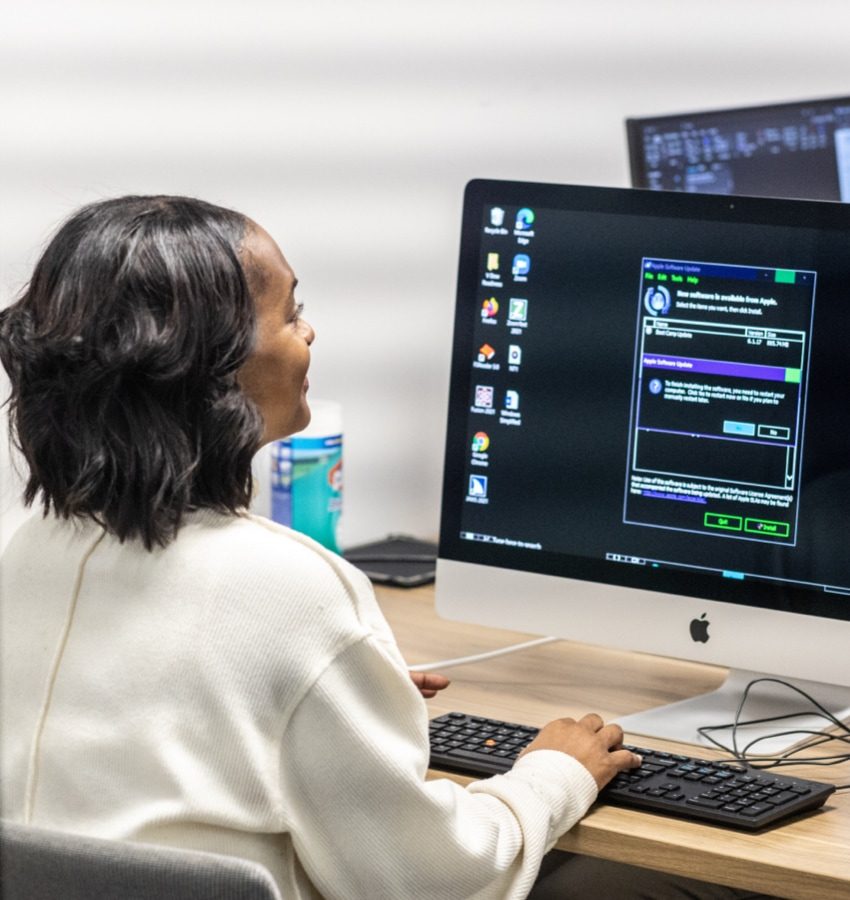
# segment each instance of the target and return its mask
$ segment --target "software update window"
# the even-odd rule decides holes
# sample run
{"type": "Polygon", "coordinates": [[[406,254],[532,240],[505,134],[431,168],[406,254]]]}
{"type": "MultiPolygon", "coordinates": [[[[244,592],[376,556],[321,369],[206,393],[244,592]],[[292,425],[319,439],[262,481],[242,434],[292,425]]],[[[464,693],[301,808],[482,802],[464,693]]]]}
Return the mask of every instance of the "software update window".
{"type": "Polygon", "coordinates": [[[644,258],[642,265],[624,522],[747,540],[795,545],[808,355],[816,279],[814,272],[687,261],[644,258]]]}

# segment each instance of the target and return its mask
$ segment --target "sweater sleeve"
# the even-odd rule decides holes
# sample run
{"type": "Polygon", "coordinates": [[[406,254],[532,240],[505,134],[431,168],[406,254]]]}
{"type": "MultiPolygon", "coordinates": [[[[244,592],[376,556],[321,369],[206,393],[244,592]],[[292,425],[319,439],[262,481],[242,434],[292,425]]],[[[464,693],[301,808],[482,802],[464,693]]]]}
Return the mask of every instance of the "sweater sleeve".
{"type": "Polygon", "coordinates": [[[455,898],[523,898],[530,891],[545,851],[586,812],[598,793],[591,774],[571,756],[549,749],[526,754],[509,773],[479,781],[465,788],[447,779],[425,781],[428,761],[427,715],[425,705],[400,663],[380,639],[370,635],[348,646],[323,672],[292,715],[285,734],[281,760],[281,785],[287,808],[280,811],[302,864],[325,898],[385,898],[416,897],[420,900],[451,900],[455,898]]]}

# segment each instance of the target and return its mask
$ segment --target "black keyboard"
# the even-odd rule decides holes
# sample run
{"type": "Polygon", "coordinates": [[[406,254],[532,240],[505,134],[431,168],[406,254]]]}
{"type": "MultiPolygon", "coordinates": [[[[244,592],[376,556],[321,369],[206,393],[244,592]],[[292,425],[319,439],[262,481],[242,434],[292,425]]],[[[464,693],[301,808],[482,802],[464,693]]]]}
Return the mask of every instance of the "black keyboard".
{"type": "MultiPolygon", "coordinates": [[[[625,746],[643,757],[642,767],[619,774],[600,793],[599,802],[628,807],[730,827],[755,830],[774,825],[799,813],[819,807],[835,789],[833,785],[786,776],[779,776],[735,762],[702,759],[630,745],[625,746]]],[[[477,776],[486,776],[508,772],[521,750],[539,733],[537,728],[453,712],[430,720],[430,766],[477,776]]]]}

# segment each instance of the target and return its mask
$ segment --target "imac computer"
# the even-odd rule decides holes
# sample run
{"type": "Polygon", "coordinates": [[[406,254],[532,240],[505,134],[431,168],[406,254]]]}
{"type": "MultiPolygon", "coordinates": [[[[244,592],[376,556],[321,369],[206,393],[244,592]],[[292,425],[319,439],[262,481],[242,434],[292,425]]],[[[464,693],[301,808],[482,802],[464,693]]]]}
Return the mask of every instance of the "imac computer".
{"type": "Polygon", "coordinates": [[[633,187],[676,191],[850,201],[850,96],[819,100],[626,120],[632,183],[633,187]]]}
{"type": "MultiPolygon", "coordinates": [[[[811,682],[810,691],[843,719],[850,710],[850,205],[831,203],[476,180],[465,191],[454,331],[436,590],[437,611],[444,618],[658,654],[811,682]]],[[[743,682],[733,677],[718,695],[621,721],[629,732],[700,743],[696,728],[731,722],[743,682]]],[[[787,713],[795,697],[778,689],[778,698],[765,697],[765,706],[787,713]]]]}

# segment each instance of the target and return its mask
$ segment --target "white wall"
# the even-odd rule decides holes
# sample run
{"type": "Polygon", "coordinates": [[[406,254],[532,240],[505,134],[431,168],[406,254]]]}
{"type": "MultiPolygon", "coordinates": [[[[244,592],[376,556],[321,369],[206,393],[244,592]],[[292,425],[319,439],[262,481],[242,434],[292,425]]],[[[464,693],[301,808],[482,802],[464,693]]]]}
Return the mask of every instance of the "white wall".
{"type": "MultiPolygon", "coordinates": [[[[348,544],[393,531],[436,534],[461,190],[471,176],[623,186],[629,183],[623,117],[850,93],[850,4],[845,0],[594,0],[461,0],[333,2],[329,0],[147,0],[143,4],[102,0],[30,0],[7,8],[0,36],[0,209],[0,303],[7,303],[23,286],[42,243],[58,222],[84,201],[130,192],[171,192],[197,196],[242,210],[275,235],[301,280],[300,297],[317,332],[311,377],[313,396],[339,399],[345,410],[346,507],[342,538],[348,544]]],[[[0,542],[22,515],[4,441],[0,441],[0,542]]]]}

